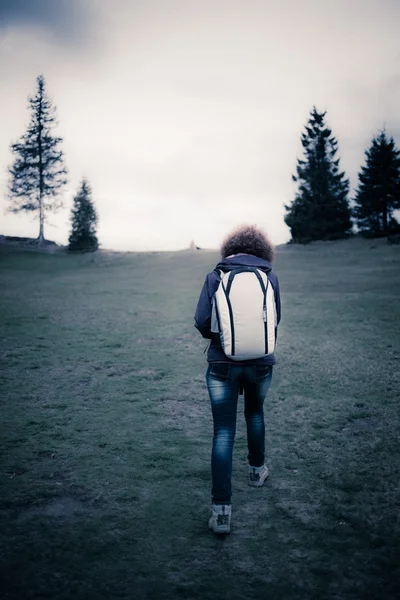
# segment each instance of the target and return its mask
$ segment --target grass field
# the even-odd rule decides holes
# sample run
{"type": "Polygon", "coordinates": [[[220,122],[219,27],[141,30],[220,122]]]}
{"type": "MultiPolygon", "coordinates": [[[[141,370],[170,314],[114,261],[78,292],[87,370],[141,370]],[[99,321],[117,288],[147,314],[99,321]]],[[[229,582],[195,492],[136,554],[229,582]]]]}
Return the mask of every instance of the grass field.
{"type": "Polygon", "coordinates": [[[267,454],[271,475],[264,488],[254,489],[247,486],[246,439],[241,399],[234,458],[232,535],[220,540],[206,528],[210,510],[210,457],[212,425],[205,379],[205,342],[193,327],[193,314],[206,272],[214,267],[218,254],[207,252],[81,255],[47,254],[0,249],[1,300],[1,527],[2,599],[112,600],[117,599],[284,599],[391,600],[400,597],[400,451],[399,447],[400,361],[400,249],[379,240],[353,240],[279,248],[275,268],[281,283],[282,313],[273,383],[265,404],[267,454]]]}

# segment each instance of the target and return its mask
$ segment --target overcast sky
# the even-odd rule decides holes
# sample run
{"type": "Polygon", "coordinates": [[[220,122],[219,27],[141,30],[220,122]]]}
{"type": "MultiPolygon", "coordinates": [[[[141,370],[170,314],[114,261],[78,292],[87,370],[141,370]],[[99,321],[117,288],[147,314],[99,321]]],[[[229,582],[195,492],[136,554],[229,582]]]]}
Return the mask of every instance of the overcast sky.
{"type": "Polygon", "coordinates": [[[39,223],[30,216],[6,214],[7,167],[13,161],[9,147],[24,131],[29,121],[27,97],[35,92],[35,79],[41,72],[46,78],[49,92],[57,106],[58,132],[62,136],[69,182],[64,194],[65,210],[49,217],[44,236],[66,244],[70,227],[69,217],[73,196],[83,175],[89,179],[99,216],[98,236],[103,249],[182,249],[193,239],[200,247],[217,247],[225,233],[241,222],[258,224],[268,231],[276,244],[286,242],[291,235],[283,220],[285,204],[293,199],[296,185],[290,180],[301,152],[300,136],[313,105],[327,112],[326,120],[338,140],[341,163],[354,189],[367,145],[383,126],[400,147],[400,0],[112,0],[0,0],[0,234],[37,236],[39,223]]]}

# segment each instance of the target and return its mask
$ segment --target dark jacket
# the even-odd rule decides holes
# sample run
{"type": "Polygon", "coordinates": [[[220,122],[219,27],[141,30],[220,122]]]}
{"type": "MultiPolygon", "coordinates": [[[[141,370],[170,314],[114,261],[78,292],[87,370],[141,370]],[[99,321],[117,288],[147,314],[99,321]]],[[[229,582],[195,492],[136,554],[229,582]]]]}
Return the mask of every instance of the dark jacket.
{"type": "Polygon", "coordinates": [[[238,254],[221,261],[212,272],[208,273],[200,295],[195,315],[195,326],[200,332],[204,338],[212,340],[208,349],[207,362],[226,362],[235,364],[258,365],[271,365],[275,364],[275,358],[273,354],[261,358],[244,361],[234,361],[228,358],[224,352],[221,346],[219,335],[211,332],[211,317],[212,307],[211,300],[220,282],[220,278],[216,269],[227,270],[231,267],[246,266],[254,266],[266,273],[274,291],[277,313],[277,323],[279,324],[281,317],[281,306],[278,280],[276,276],[272,271],[270,263],[265,260],[255,256],[247,254],[238,254]]]}

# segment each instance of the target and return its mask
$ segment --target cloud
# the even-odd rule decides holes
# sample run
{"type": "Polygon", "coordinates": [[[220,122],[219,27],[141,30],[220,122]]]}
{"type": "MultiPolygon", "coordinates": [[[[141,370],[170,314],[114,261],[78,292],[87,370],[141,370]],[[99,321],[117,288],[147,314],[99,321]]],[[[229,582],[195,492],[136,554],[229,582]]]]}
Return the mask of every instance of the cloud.
{"type": "MultiPolygon", "coordinates": [[[[302,152],[300,137],[313,104],[327,112],[327,121],[339,143],[340,166],[356,187],[357,174],[372,136],[384,125],[400,147],[400,122],[398,110],[400,93],[398,20],[400,4],[399,0],[327,0],[322,10],[319,0],[281,0],[280,4],[270,0],[205,0],[201,3],[181,0],[0,0],[0,35],[7,33],[0,54],[0,77],[2,85],[0,128],[5,144],[0,146],[0,213],[5,185],[1,170],[12,161],[6,142],[17,140],[27,119],[26,97],[33,92],[36,75],[44,72],[54,101],[71,181],[64,195],[69,203],[84,173],[91,182],[100,216],[100,234],[104,245],[134,247],[184,247],[193,238],[201,246],[214,246],[227,229],[243,221],[265,223],[275,242],[286,241],[289,234],[283,219],[283,205],[293,199],[295,187],[290,177],[302,152]]],[[[69,224],[65,213],[54,216],[54,239],[66,242],[69,224]]],[[[3,223],[10,235],[26,217],[7,215],[3,223]]]]}
{"type": "Polygon", "coordinates": [[[51,35],[56,39],[65,43],[75,43],[83,40],[86,29],[89,23],[88,3],[83,3],[77,0],[0,0],[0,33],[14,28],[33,29],[39,29],[51,35]]]}

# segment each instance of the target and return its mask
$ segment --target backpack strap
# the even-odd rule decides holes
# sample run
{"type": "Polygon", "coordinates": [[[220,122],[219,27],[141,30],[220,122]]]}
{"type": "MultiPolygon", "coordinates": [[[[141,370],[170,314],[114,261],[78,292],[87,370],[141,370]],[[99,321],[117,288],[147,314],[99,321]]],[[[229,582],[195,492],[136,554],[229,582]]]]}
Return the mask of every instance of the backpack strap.
{"type": "MultiPolygon", "coordinates": [[[[258,269],[254,267],[241,266],[241,267],[234,268],[229,271],[229,275],[228,282],[226,288],[226,292],[229,297],[230,291],[234,277],[238,274],[244,272],[251,272],[255,274],[260,284],[262,291],[265,297],[266,291],[266,287],[258,269]]],[[[267,281],[268,283],[268,276],[267,281]]]]}

